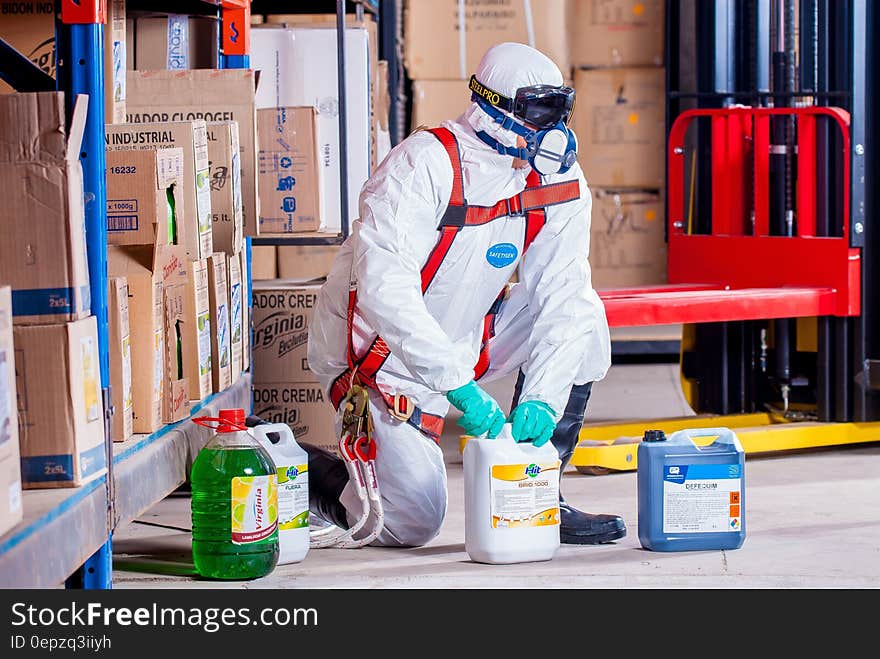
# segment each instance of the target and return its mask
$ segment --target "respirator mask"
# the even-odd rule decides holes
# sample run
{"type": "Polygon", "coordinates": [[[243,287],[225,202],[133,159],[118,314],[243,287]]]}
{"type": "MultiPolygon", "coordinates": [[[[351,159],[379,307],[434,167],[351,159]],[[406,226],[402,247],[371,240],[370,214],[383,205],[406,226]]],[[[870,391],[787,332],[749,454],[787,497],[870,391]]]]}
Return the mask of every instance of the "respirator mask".
{"type": "Polygon", "coordinates": [[[506,146],[484,131],[477,131],[476,135],[499,153],[527,161],[533,169],[542,175],[564,173],[577,161],[577,143],[575,135],[568,127],[575,99],[575,90],[567,86],[535,85],[519,88],[512,99],[486,87],[472,75],[469,86],[472,92],[472,100],[501,127],[523,137],[526,142],[526,148],[506,146]]]}

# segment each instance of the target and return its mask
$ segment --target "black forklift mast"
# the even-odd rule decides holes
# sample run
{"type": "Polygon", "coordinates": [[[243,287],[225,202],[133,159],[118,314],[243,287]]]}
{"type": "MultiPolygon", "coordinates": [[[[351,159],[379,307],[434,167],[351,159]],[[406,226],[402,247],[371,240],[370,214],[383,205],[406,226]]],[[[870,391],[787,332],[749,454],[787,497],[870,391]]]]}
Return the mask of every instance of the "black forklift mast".
{"type": "MultiPolygon", "coordinates": [[[[735,104],[776,107],[806,104],[842,107],[851,114],[851,246],[861,248],[861,315],[853,318],[823,317],[816,319],[815,344],[808,349],[798,345],[797,323],[793,319],[696,324],[689,327],[692,348],[682,355],[682,375],[697,382],[696,412],[724,414],[774,411],[792,418],[842,422],[880,420],[880,223],[875,218],[873,148],[879,148],[873,133],[878,111],[873,95],[879,73],[873,69],[874,44],[866,38],[880,19],[880,13],[870,0],[669,0],[667,4],[667,130],[685,109],[723,107],[735,104]]],[[[771,155],[771,233],[790,236],[797,228],[797,210],[793,201],[797,182],[795,123],[785,117],[774,122],[771,155]]],[[[840,137],[821,121],[817,139],[816,236],[841,235],[835,212],[843,203],[840,137]]],[[[706,121],[691,132],[693,162],[686,163],[695,178],[691,233],[711,232],[711,131],[706,121]]]]}

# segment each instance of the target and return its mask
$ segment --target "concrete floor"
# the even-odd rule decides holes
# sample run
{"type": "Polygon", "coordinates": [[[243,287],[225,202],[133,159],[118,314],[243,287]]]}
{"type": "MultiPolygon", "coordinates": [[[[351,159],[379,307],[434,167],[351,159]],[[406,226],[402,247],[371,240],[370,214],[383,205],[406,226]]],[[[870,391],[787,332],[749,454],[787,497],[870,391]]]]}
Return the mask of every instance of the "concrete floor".
{"type": "MultiPolygon", "coordinates": [[[[617,543],[598,546],[562,546],[553,561],[503,566],[480,565],[470,561],[464,549],[463,477],[455,423],[449,421],[443,443],[449,474],[449,502],[447,518],[439,536],[425,547],[412,549],[311,550],[302,563],[279,567],[268,577],[250,582],[219,583],[200,580],[193,573],[190,551],[189,497],[175,494],[163,501],[137,521],[117,530],[114,539],[114,583],[117,588],[239,587],[286,588],[854,588],[880,588],[880,443],[766,457],[749,456],[746,469],[747,536],[743,547],[735,551],[656,553],[641,549],[637,535],[637,495],[635,471],[592,477],[569,470],[563,479],[563,492],[572,504],[593,512],[613,512],[624,516],[629,534],[617,543]]],[[[678,365],[615,365],[605,380],[596,384],[588,412],[591,421],[676,416],[691,413],[678,388],[678,365]]],[[[504,406],[509,401],[512,381],[487,386],[504,406]]]]}

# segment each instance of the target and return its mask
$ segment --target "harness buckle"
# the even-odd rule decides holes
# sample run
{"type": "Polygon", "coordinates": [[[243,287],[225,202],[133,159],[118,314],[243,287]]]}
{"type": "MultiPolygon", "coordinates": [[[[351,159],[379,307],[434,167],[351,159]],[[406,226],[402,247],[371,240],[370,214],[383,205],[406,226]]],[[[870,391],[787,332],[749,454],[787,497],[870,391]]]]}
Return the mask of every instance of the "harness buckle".
{"type": "Polygon", "coordinates": [[[513,197],[505,199],[507,210],[507,215],[514,217],[523,215],[522,195],[518,194],[513,197]],[[512,199],[514,203],[511,203],[512,199]]]}
{"type": "Polygon", "coordinates": [[[412,403],[405,395],[395,394],[393,398],[393,407],[390,411],[391,415],[402,421],[408,421],[412,415],[415,407],[412,403]]]}

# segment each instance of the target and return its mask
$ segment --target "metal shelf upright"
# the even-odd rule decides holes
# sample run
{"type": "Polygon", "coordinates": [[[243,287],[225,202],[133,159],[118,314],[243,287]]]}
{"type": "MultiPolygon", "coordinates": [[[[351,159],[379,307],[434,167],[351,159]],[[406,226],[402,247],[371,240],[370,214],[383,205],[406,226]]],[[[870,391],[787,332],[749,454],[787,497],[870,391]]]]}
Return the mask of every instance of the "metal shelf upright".
{"type": "MultiPolygon", "coordinates": [[[[19,91],[64,91],[69,116],[78,94],[89,95],[88,111],[80,156],[83,172],[86,241],[89,270],[92,313],[97,319],[101,385],[104,399],[107,474],[77,488],[25,491],[25,519],[0,539],[0,587],[54,587],[63,581],[68,588],[103,589],[112,588],[112,535],[114,526],[134,519],[185,481],[187,461],[206,442],[207,434],[201,434],[185,421],[165,426],[150,435],[137,435],[129,441],[114,444],[110,439],[111,398],[109,389],[107,233],[105,221],[106,195],[104,133],[104,50],[105,0],[61,0],[56,26],[58,70],[57,83],[0,39],[0,76],[19,91]],[[156,475],[144,480],[144,472],[156,475]]],[[[218,5],[223,26],[220,66],[231,68],[249,67],[249,0],[219,0],[210,4],[218,5]]],[[[248,373],[226,390],[194,405],[191,413],[215,414],[222,407],[250,407],[252,382],[248,373]]]]}

